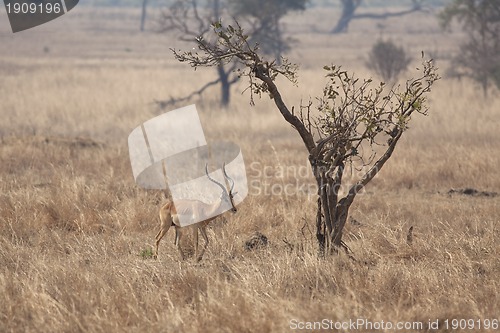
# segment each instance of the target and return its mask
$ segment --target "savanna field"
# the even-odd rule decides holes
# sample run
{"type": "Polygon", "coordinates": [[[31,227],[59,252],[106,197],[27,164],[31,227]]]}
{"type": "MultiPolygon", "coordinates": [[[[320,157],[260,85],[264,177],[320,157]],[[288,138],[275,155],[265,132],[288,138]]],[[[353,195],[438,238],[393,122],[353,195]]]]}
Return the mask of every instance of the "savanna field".
{"type": "MultiPolygon", "coordinates": [[[[307,165],[307,153],[297,133],[283,119],[266,95],[251,107],[243,80],[233,87],[231,104],[225,111],[219,107],[217,86],[191,101],[162,110],[154,101],[184,96],[216,77],[213,69],[196,70],[175,61],[169,48],[189,49],[195,45],[177,42],[173,35],[156,33],[152,16],[145,32],[139,32],[140,9],[95,8],[80,6],[56,21],[12,35],[4,9],[0,10],[0,308],[0,332],[295,332],[303,323],[327,320],[343,324],[361,319],[374,323],[423,323],[403,329],[351,327],[323,331],[348,332],[499,332],[484,325],[500,318],[500,194],[500,149],[500,93],[492,88],[486,98],[477,84],[465,78],[459,80],[445,75],[464,35],[459,28],[444,34],[433,15],[425,13],[382,21],[360,20],[352,22],[348,34],[329,35],[339,9],[312,8],[300,14],[292,14],[284,20],[284,31],[296,41],[287,58],[300,65],[298,86],[279,80],[282,96],[290,107],[320,95],[325,82],[323,65],[337,64],[361,77],[378,77],[366,67],[369,51],[378,37],[390,39],[403,47],[414,60],[400,79],[415,77],[422,50],[435,59],[441,77],[429,96],[429,116],[415,116],[391,159],[353,204],[344,238],[356,260],[342,254],[319,258],[315,236],[315,190],[306,190],[315,182],[307,165]],[[247,168],[249,194],[235,213],[216,220],[207,231],[211,242],[202,261],[180,260],[171,230],[161,243],[158,259],[150,257],[158,227],[158,211],[165,198],[163,192],[140,189],[134,182],[128,152],[127,135],[141,123],[174,108],[195,103],[208,141],[227,140],[240,145],[247,168]],[[267,236],[269,245],[249,251],[244,244],[257,231],[267,236]],[[474,320],[474,329],[452,330],[452,319],[474,320]],[[439,320],[439,329],[432,330],[427,323],[439,320]],[[406,241],[410,226],[414,236],[411,245],[406,241]]],[[[188,252],[192,243],[184,242],[188,252]]]]}

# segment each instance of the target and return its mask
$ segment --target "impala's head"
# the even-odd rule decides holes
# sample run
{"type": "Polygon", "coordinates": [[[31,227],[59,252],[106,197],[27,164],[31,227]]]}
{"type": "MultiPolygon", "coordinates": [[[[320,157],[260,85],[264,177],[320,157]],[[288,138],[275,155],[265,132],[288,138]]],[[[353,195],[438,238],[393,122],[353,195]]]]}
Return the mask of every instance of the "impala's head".
{"type": "Polygon", "coordinates": [[[234,194],[230,191],[228,192],[223,192],[221,195],[221,200],[230,207],[231,207],[230,210],[232,213],[236,213],[237,211],[233,198],[234,198],[234,194]]]}
{"type": "Polygon", "coordinates": [[[209,179],[220,187],[221,187],[222,191],[220,198],[222,204],[229,206],[232,213],[236,213],[237,209],[234,202],[234,196],[238,193],[236,192],[233,193],[234,185],[235,185],[234,180],[229,177],[225,169],[225,162],[222,168],[223,174],[226,180],[230,184],[229,188],[214,179],[209,175],[208,168],[208,163],[205,168],[206,174],[209,179]]]}

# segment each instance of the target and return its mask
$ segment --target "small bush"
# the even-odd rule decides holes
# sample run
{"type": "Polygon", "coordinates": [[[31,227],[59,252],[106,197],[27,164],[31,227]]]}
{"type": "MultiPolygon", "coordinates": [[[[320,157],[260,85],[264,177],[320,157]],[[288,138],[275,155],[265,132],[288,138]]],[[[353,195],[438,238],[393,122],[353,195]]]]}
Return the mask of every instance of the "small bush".
{"type": "Polygon", "coordinates": [[[153,257],[153,249],[150,247],[149,247],[141,250],[139,255],[142,259],[146,260],[147,259],[152,259],[153,257]]]}
{"type": "Polygon", "coordinates": [[[406,70],[411,60],[411,58],[407,56],[403,48],[396,45],[391,41],[384,41],[380,40],[375,43],[371,50],[367,64],[366,64],[368,68],[374,71],[381,76],[384,81],[389,82],[395,80],[400,74],[406,70]]]}

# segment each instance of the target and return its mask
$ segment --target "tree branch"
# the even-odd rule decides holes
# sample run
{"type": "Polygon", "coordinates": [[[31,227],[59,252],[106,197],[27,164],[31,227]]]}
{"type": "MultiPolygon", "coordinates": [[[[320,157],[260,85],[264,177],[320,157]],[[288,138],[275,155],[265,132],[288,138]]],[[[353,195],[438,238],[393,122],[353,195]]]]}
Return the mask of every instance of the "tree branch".
{"type": "Polygon", "coordinates": [[[196,95],[201,95],[205,90],[211,86],[218,84],[220,82],[220,78],[219,78],[215,80],[207,83],[199,89],[186,96],[179,98],[174,98],[172,97],[168,100],[154,100],[154,102],[161,108],[159,109],[163,109],[170,105],[181,102],[188,101],[196,95]]]}
{"type": "Polygon", "coordinates": [[[265,67],[263,63],[257,63],[254,69],[256,77],[265,83],[267,86],[268,91],[275,104],[286,121],[290,124],[297,130],[303,141],[309,153],[316,147],[312,134],[308,131],[303,122],[301,122],[299,118],[292,114],[284,102],[278,89],[273,80],[269,75],[269,70],[265,67]]]}
{"type": "Polygon", "coordinates": [[[353,15],[352,19],[384,19],[392,17],[397,17],[407,15],[418,11],[422,11],[421,7],[417,6],[410,9],[397,12],[388,12],[380,14],[371,13],[367,13],[357,14],[353,15]]]}

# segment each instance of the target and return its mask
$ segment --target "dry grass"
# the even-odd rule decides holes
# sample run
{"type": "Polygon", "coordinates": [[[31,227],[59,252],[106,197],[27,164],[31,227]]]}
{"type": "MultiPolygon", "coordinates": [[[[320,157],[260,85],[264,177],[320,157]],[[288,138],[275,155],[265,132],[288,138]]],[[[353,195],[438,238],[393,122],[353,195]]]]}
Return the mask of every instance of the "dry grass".
{"type": "MultiPolygon", "coordinates": [[[[132,179],[126,143],[127,134],[138,124],[161,112],[151,104],[152,100],[183,95],[213,75],[209,70],[195,73],[172,61],[167,47],[175,44],[164,36],[137,32],[138,13],[81,8],[51,24],[15,35],[1,30],[0,69],[0,285],[0,332],[200,332],[290,332],[290,321],[369,319],[373,321],[427,321],[447,318],[498,319],[500,261],[499,196],[493,198],[447,195],[448,189],[470,187],[499,193],[500,137],[500,102],[497,91],[484,101],[479,88],[469,81],[441,80],[431,95],[431,116],[416,119],[392,159],[352,207],[352,216],[361,224],[349,224],[346,240],[358,259],[356,263],[342,255],[318,260],[313,236],[314,196],[305,193],[287,196],[276,193],[253,193],[241,204],[238,214],[227,217],[227,223],[217,222],[209,232],[211,243],[202,263],[180,262],[170,234],[161,245],[159,260],[149,259],[162,195],[137,188],[132,179]],[[244,241],[257,230],[269,238],[269,247],[251,252],[244,250],[244,241]],[[410,247],[405,239],[409,226],[414,226],[414,242],[410,247]]],[[[234,90],[234,102],[229,111],[217,111],[215,90],[196,103],[208,138],[232,140],[241,146],[248,167],[249,180],[271,185],[310,184],[308,175],[275,175],[282,168],[307,165],[303,147],[292,129],[283,123],[270,101],[261,100],[255,108],[248,106],[248,96],[240,96],[243,85],[234,90]],[[271,177],[258,176],[265,165],[271,177]]],[[[320,90],[323,63],[341,63],[363,75],[372,75],[362,67],[373,38],[366,33],[374,30],[374,22],[359,22],[349,35],[331,36],[320,32],[329,29],[324,11],[313,11],[288,19],[287,27],[300,42],[290,58],[303,64],[298,88],[285,85],[282,93],[294,104],[320,90]]],[[[396,20],[388,22],[384,34],[406,45],[409,51],[429,50],[439,54],[438,65],[445,68],[460,34],[442,35],[429,14],[418,21],[396,20]]]]}

